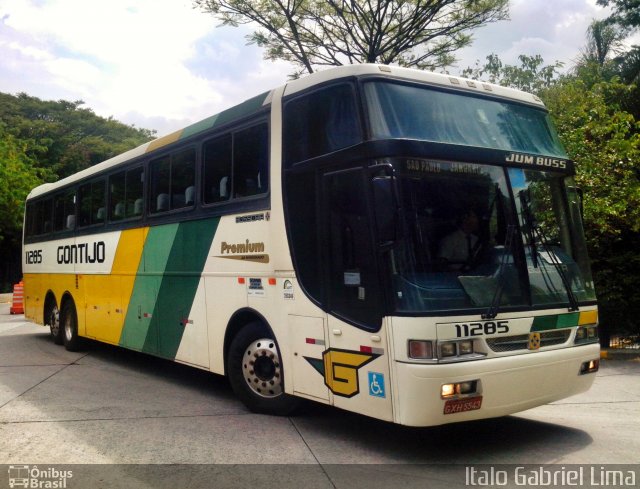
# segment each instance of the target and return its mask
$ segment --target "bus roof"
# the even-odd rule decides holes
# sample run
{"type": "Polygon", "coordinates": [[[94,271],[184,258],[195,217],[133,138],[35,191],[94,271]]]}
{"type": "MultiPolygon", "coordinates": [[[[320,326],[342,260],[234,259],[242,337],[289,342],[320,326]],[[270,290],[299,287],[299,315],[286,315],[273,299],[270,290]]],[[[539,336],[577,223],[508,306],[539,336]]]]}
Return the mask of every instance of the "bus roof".
{"type": "MultiPolygon", "coordinates": [[[[367,64],[341,66],[314,73],[297,80],[290,81],[284,87],[284,96],[291,95],[333,80],[358,76],[370,76],[374,75],[420,82],[438,86],[453,88],[471,93],[483,94],[537,106],[544,108],[542,101],[534,95],[510,88],[455,76],[387,65],[367,64]]],[[[81,180],[99,172],[126,162],[209,129],[215,128],[251,115],[270,103],[275,89],[251,98],[237,105],[177,131],[141,145],[56,182],[43,184],[33,189],[26,198],[30,199],[64,186],[81,180]]]]}

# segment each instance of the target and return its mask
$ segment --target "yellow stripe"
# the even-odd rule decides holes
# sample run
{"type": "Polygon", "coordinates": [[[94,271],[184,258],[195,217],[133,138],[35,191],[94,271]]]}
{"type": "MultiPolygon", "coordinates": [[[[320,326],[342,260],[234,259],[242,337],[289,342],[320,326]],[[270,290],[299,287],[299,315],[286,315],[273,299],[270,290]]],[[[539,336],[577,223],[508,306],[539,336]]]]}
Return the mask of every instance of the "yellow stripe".
{"type": "Polygon", "coordinates": [[[162,147],[177,141],[180,139],[183,130],[182,129],[175,132],[162,137],[155,140],[150,143],[146,150],[146,153],[156,150],[162,147]]]}
{"type": "Polygon", "coordinates": [[[582,325],[593,324],[597,323],[598,317],[598,312],[597,310],[593,310],[591,311],[586,311],[580,312],[579,321],[578,325],[582,325]]]}
{"type": "Polygon", "coordinates": [[[112,344],[118,344],[122,331],[129,303],[133,289],[146,237],[148,233],[148,227],[123,231],[119,240],[110,275],[83,275],[86,293],[87,335],[112,344]]]}

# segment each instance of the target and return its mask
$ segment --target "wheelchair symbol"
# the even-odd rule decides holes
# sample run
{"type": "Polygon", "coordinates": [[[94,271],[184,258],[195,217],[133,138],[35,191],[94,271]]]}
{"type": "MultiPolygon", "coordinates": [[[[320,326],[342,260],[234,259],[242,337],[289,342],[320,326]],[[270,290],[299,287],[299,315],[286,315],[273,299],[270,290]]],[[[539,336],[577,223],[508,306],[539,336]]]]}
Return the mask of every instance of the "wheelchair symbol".
{"type": "Polygon", "coordinates": [[[370,396],[377,397],[386,398],[385,389],[385,385],[384,376],[382,373],[374,372],[368,372],[369,394],[370,396]]]}

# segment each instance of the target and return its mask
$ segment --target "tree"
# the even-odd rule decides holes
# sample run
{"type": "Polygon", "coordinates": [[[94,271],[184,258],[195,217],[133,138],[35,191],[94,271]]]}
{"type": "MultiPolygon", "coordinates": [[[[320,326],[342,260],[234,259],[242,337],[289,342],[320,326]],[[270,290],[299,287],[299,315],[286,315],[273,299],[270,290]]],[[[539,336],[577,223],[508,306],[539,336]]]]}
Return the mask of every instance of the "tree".
{"type": "Polygon", "coordinates": [[[613,62],[604,43],[592,51],[595,57],[582,58],[575,70],[562,76],[556,71],[560,64],[546,65],[540,56],[520,56],[521,66],[504,65],[496,55],[488,55],[486,65],[465,70],[465,75],[536,93],[544,102],[554,120],[560,138],[570,158],[576,161],[576,182],[584,191],[584,217],[587,240],[600,307],[600,322],[606,331],[637,333],[639,327],[635,320],[635,312],[640,306],[640,256],[637,251],[640,247],[640,123],[634,114],[624,109],[637,89],[632,85],[627,85],[599,64],[600,59],[605,67],[613,62]]]}
{"type": "Polygon", "coordinates": [[[640,256],[638,252],[640,246],[640,124],[633,115],[623,110],[620,102],[632,88],[617,81],[601,81],[590,86],[578,77],[567,77],[541,95],[555,121],[559,135],[570,157],[576,160],[576,181],[584,191],[585,229],[600,306],[601,324],[612,331],[640,333],[640,328],[635,319],[635,312],[640,306],[640,256]]]}
{"type": "Polygon", "coordinates": [[[339,65],[369,62],[387,64],[396,63],[402,66],[432,69],[448,66],[455,61],[454,52],[472,43],[471,31],[482,26],[508,17],[508,0],[341,0],[193,0],[196,6],[220,19],[223,25],[237,26],[241,24],[255,25],[258,29],[247,36],[249,42],[265,48],[265,59],[283,59],[297,66],[296,77],[305,72],[311,73],[319,66],[339,65]]]}
{"type": "Polygon", "coordinates": [[[33,161],[36,166],[50,170],[54,177],[62,178],[141,144],[151,139],[155,132],[126,125],[112,119],[97,116],[92,110],[82,107],[83,101],[44,101],[23,93],[15,95],[0,93],[0,121],[4,123],[7,131],[25,144],[25,152],[33,161]]]}
{"type": "Polygon", "coordinates": [[[151,139],[152,131],[132,127],[109,118],[96,116],[90,109],[82,108],[83,101],[45,101],[24,94],[12,95],[0,93],[0,291],[9,290],[10,284],[18,280],[20,276],[20,248],[25,197],[30,190],[41,183],[59,179],[139,145],[151,139]]]}
{"type": "Polygon", "coordinates": [[[477,61],[475,67],[469,67],[462,71],[462,76],[474,79],[482,79],[497,84],[514,88],[536,94],[553,85],[560,75],[559,70],[564,64],[558,61],[550,65],[544,65],[544,59],[539,55],[532,56],[526,55],[521,55],[517,58],[521,61],[519,66],[504,64],[496,54],[491,54],[486,57],[487,62],[481,66],[477,61]]]}
{"type": "Polygon", "coordinates": [[[4,126],[0,122],[0,291],[10,290],[10,286],[20,275],[20,267],[19,254],[21,238],[22,219],[24,211],[24,203],[26,196],[32,188],[43,182],[41,177],[33,167],[33,162],[25,153],[25,145],[14,137],[6,133],[4,126]]]}
{"type": "Polygon", "coordinates": [[[594,63],[603,68],[605,64],[615,54],[620,54],[622,49],[622,41],[625,37],[625,33],[614,25],[605,20],[593,20],[587,31],[587,42],[585,47],[582,51],[578,64],[589,63],[594,63]]]}
{"type": "Polygon", "coordinates": [[[613,10],[612,16],[607,20],[616,23],[625,28],[632,29],[636,29],[640,27],[640,0],[598,0],[597,3],[601,6],[611,6],[613,10]]]}

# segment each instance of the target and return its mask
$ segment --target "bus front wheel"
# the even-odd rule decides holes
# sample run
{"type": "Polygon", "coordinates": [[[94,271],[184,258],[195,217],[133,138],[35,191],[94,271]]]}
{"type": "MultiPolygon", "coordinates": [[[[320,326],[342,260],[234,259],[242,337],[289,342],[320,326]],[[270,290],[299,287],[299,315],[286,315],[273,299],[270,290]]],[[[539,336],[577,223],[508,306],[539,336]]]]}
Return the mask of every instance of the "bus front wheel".
{"type": "Polygon", "coordinates": [[[62,307],[61,316],[61,326],[64,345],[68,351],[78,351],[81,347],[81,339],[78,334],[78,325],[76,308],[73,300],[67,300],[62,307]]]}
{"type": "Polygon", "coordinates": [[[267,328],[259,322],[253,322],[241,329],[231,342],[227,360],[227,369],[229,380],[236,396],[252,411],[257,413],[277,415],[287,415],[292,413],[297,406],[299,400],[284,393],[283,368],[276,342],[267,328]]]}

